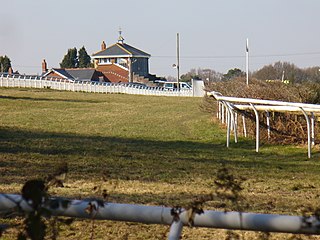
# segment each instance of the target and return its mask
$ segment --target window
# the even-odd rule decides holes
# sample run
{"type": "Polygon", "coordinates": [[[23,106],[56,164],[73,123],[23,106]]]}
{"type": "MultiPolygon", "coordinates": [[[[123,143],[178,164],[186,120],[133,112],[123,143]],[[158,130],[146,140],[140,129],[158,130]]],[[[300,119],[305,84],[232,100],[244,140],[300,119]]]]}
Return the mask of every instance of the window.
{"type": "Polygon", "coordinates": [[[104,64],[110,64],[110,59],[108,58],[100,58],[99,61],[99,63],[104,64]]]}

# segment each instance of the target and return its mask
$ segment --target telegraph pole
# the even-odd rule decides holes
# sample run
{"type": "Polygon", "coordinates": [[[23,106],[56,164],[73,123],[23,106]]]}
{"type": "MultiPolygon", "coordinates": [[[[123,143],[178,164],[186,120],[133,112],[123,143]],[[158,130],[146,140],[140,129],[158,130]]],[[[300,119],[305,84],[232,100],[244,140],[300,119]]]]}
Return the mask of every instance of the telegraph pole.
{"type": "Polygon", "coordinates": [[[249,41],[247,37],[246,44],[246,83],[248,86],[249,82],[249,41]]]}
{"type": "Polygon", "coordinates": [[[180,76],[180,51],[179,47],[180,49],[179,44],[179,33],[177,33],[177,67],[176,65],[177,69],[177,89],[180,90],[180,84],[179,86],[180,76]]]}

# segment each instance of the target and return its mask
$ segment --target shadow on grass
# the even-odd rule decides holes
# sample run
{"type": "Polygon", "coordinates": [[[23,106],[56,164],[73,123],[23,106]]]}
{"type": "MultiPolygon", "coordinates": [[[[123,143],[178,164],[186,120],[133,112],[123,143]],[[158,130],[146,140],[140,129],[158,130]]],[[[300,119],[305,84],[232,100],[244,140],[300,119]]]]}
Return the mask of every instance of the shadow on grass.
{"type": "Polygon", "coordinates": [[[27,178],[49,174],[59,162],[65,161],[69,163],[71,176],[76,179],[100,178],[103,174],[114,179],[124,179],[148,181],[164,181],[177,182],[186,180],[190,181],[194,178],[211,178],[221,166],[229,166],[237,171],[242,171],[249,175],[253,172],[263,174],[274,170],[297,171],[307,167],[306,155],[303,150],[284,156],[277,153],[256,153],[251,142],[246,141],[227,149],[224,143],[217,142],[211,143],[184,141],[162,141],[100,136],[91,136],[72,134],[47,132],[27,131],[20,129],[0,128],[0,180],[10,181],[15,178],[27,178]]]}
{"type": "Polygon", "coordinates": [[[17,100],[35,101],[46,101],[63,102],[77,102],[96,103],[100,103],[101,101],[92,100],[88,100],[70,99],[61,99],[43,98],[38,98],[26,97],[22,97],[4,96],[0,95],[0,99],[17,100]]]}

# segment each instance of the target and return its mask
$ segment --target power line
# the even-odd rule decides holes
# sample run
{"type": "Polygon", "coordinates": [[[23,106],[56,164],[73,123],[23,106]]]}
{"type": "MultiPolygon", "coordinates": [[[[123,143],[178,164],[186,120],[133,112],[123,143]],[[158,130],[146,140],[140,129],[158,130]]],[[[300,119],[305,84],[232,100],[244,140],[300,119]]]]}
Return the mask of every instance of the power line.
{"type": "MultiPolygon", "coordinates": [[[[279,57],[298,56],[318,55],[320,55],[320,52],[305,52],[303,53],[292,53],[272,54],[265,54],[251,55],[250,58],[254,58],[273,57],[279,57]]],[[[180,58],[189,59],[224,59],[241,58],[245,58],[245,55],[214,55],[202,56],[198,55],[192,56],[186,56],[180,55],[180,58]]],[[[152,55],[152,58],[176,58],[176,56],[174,55],[152,55]]],[[[37,68],[41,66],[22,65],[18,64],[20,65],[12,64],[16,67],[35,68],[37,68]]]]}
{"type": "Polygon", "coordinates": [[[28,68],[41,68],[41,66],[31,66],[19,65],[11,64],[15,67],[19,67],[28,68]]]}
{"type": "Polygon", "coordinates": [[[301,56],[316,55],[320,55],[320,52],[309,52],[307,53],[295,53],[279,54],[272,54],[258,55],[254,55],[251,57],[279,57],[294,56],[301,56]]]}
{"type": "MultiPolygon", "coordinates": [[[[196,58],[200,59],[201,58],[205,59],[212,58],[241,58],[244,56],[180,56],[180,58],[186,58],[184,59],[192,58],[192,59],[196,58]]],[[[170,55],[172,56],[168,55],[166,56],[151,56],[154,58],[174,58],[177,56],[170,55]]]]}
{"type": "MultiPolygon", "coordinates": [[[[319,55],[320,55],[320,52],[306,52],[304,53],[292,53],[274,54],[268,54],[252,55],[249,57],[254,58],[273,57],[279,57],[298,56],[319,55]]],[[[180,58],[189,59],[222,59],[241,58],[245,58],[245,55],[227,55],[221,56],[223,55],[218,55],[216,56],[180,56],[180,58]]],[[[175,58],[175,56],[171,55],[162,55],[164,56],[158,55],[152,56],[154,58],[175,58]]]]}

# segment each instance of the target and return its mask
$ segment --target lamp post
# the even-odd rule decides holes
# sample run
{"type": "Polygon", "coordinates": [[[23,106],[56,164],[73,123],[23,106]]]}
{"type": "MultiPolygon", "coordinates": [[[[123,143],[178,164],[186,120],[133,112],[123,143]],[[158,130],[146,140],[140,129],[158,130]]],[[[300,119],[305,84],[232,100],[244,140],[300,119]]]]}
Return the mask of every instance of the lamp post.
{"type": "Polygon", "coordinates": [[[179,86],[180,76],[180,54],[179,39],[179,33],[177,33],[177,67],[176,65],[177,69],[177,89],[180,90],[180,84],[179,86]]]}
{"type": "Polygon", "coordinates": [[[177,69],[177,90],[180,90],[180,83],[179,85],[180,81],[180,56],[179,41],[179,33],[177,33],[176,44],[176,49],[177,51],[176,58],[177,56],[176,63],[177,64],[173,64],[172,67],[177,69]]]}

